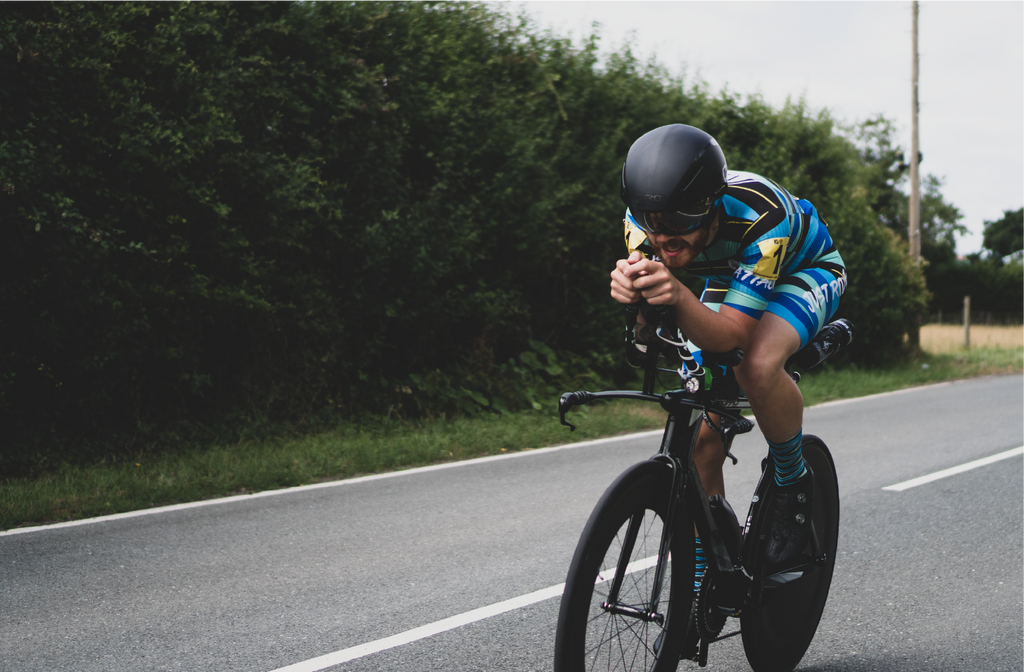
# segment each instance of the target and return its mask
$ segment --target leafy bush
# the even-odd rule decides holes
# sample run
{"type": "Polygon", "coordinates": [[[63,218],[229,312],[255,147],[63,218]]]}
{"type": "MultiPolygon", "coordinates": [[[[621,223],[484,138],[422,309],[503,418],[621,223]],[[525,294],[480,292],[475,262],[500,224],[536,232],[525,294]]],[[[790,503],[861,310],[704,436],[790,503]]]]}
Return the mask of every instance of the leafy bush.
{"type": "Polygon", "coordinates": [[[619,357],[621,311],[607,296],[608,272],[622,252],[618,184],[621,161],[633,139],[655,126],[683,120],[718,134],[733,167],[763,172],[816,203],[829,221],[852,274],[843,309],[862,329],[854,360],[869,361],[899,348],[903,323],[924,300],[919,274],[881,224],[876,206],[895,187],[877,179],[880,158],[862,154],[824,114],[812,116],[799,104],[775,111],[759,101],[712,95],[624,52],[599,65],[596,38],[574,47],[490,6],[440,3],[67,3],[13,4],[0,15],[0,217],[6,232],[0,298],[0,415],[8,444],[0,459],[4,473],[20,473],[55,460],[88,459],[200,440],[219,429],[283,420],[300,431],[340,415],[437,414],[553,406],[555,394],[587,377],[625,379],[630,374],[619,357]]]}

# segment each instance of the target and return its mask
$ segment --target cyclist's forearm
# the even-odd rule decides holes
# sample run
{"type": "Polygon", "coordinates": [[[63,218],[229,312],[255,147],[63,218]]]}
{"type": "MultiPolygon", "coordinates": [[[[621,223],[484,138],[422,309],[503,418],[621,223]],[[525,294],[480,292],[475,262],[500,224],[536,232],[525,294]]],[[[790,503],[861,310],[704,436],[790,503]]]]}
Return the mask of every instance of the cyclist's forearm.
{"type": "Polygon", "coordinates": [[[619,260],[612,274],[611,293],[613,298],[621,303],[632,303],[641,298],[645,299],[652,305],[673,305],[677,323],[688,338],[699,347],[712,351],[727,351],[737,347],[745,349],[759,321],[726,306],[716,312],[705,306],[693,292],[679,281],[664,265],[635,255],[626,260],[619,260]]]}
{"type": "Polygon", "coordinates": [[[743,320],[746,316],[726,306],[721,307],[723,312],[716,312],[702,303],[685,285],[680,292],[674,307],[677,322],[688,339],[702,349],[714,352],[723,352],[738,348],[746,349],[757,321],[750,318],[743,320]]]}

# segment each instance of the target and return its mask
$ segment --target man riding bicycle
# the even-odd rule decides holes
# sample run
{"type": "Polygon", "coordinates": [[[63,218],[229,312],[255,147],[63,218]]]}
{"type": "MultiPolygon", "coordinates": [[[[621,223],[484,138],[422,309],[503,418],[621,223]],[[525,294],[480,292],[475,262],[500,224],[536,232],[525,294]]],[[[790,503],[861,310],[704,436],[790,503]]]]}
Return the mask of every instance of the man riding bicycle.
{"type": "MultiPolygon", "coordinates": [[[[835,313],[847,282],[846,269],[825,224],[811,203],[795,197],[773,181],[752,173],[727,170],[725,156],[715,139],[697,128],[675,123],[652,130],[632,144],[622,169],[621,194],[627,207],[624,223],[628,258],[618,260],[611,274],[611,296],[620,303],[631,304],[643,300],[653,306],[667,306],[695,351],[724,352],[740,347],[745,355],[734,370],[774,458],[777,484],[767,561],[769,569],[783,570],[799,555],[810,540],[812,488],[801,454],[803,397],[784,367],[788,359],[812,340],[835,313]],[[707,281],[699,299],[672,274],[681,268],[707,281]]],[[[720,435],[704,425],[693,456],[707,496],[724,495],[723,466],[726,454],[720,435]]]]}

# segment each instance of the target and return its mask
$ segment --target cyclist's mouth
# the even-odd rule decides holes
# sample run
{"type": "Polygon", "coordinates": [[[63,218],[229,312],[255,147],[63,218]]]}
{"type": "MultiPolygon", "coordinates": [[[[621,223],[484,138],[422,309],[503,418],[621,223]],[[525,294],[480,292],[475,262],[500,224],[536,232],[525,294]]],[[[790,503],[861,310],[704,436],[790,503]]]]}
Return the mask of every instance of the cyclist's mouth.
{"type": "Polygon", "coordinates": [[[671,240],[664,244],[659,246],[662,256],[671,258],[676,257],[683,253],[689,246],[684,240],[671,240]]]}

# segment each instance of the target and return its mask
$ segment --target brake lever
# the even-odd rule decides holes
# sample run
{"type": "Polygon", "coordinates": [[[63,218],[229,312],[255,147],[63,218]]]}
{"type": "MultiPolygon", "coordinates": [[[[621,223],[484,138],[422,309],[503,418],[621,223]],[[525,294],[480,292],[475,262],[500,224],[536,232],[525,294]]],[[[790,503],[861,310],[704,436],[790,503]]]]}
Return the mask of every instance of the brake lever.
{"type": "Polygon", "coordinates": [[[576,426],[566,421],[565,415],[572,407],[590,403],[594,398],[592,393],[585,391],[563,393],[559,400],[559,409],[560,423],[564,426],[568,426],[571,432],[576,430],[576,426]]]}

